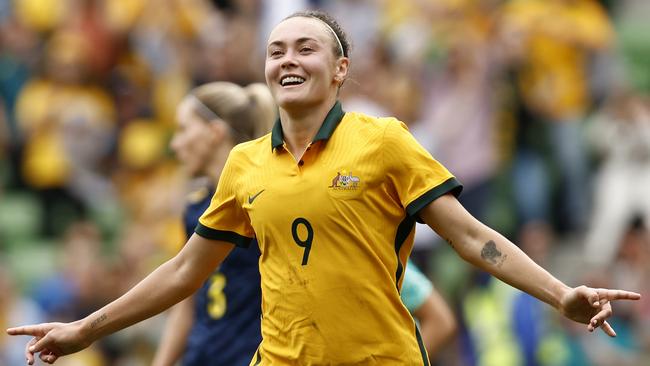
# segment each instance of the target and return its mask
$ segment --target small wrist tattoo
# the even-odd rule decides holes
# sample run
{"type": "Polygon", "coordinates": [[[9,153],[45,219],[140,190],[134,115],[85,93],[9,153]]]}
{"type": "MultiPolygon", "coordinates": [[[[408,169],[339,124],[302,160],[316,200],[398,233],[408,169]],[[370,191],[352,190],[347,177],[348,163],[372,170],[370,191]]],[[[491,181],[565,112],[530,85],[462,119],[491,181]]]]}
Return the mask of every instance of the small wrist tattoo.
{"type": "Polygon", "coordinates": [[[102,314],[101,316],[96,319],[92,321],[90,326],[92,330],[93,329],[97,327],[97,326],[105,320],[107,319],[107,315],[106,314],[102,314]]]}

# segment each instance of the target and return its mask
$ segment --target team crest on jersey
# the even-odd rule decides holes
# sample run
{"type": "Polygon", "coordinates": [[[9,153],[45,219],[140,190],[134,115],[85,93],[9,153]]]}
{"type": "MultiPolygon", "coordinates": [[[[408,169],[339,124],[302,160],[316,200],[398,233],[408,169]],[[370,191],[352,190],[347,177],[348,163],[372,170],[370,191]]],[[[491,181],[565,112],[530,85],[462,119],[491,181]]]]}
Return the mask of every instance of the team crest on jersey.
{"type": "Polygon", "coordinates": [[[331,184],[328,188],[335,190],[355,190],[359,189],[360,182],[361,182],[359,177],[353,175],[351,171],[350,172],[344,171],[337,172],[336,176],[332,179],[331,184]]]}

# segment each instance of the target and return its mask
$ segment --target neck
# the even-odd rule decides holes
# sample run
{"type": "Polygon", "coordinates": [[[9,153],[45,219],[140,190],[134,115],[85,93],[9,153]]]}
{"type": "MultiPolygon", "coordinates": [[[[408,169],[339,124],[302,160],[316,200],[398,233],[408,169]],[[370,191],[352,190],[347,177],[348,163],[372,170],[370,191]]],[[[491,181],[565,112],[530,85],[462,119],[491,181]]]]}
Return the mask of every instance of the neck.
{"type": "Polygon", "coordinates": [[[234,143],[230,142],[231,141],[225,142],[225,141],[217,146],[215,150],[209,163],[206,167],[205,175],[215,183],[219,181],[219,178],[223,170],[225,163],[230,152],[234,146],[234,143]]]}
{"type": "Polygon", "coordinates": [[[299,110],[292,110],[280,108],[279,112],[283,131],[284,138],[289,150],[297,161],[301,159],[306,149],[316,135],[328,113],[334,105],[336,101],[335,97],[324,103],[320,103],[316,106],[299,110]]]}

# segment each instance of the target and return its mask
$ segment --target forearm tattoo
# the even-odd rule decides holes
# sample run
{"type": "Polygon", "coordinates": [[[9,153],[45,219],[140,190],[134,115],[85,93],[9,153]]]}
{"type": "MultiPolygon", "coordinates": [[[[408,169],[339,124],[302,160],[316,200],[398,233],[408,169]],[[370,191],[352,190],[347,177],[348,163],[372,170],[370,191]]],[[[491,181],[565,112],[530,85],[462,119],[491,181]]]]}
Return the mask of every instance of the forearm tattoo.
{"type": "Polygon", "coordinates": [[[488,262],[499,267],[501,266],[507,257],[507,255],[503,255],[498,249],[494,241],[490,240],[484,245],[481,251],[481,257],[488,262]]]}
{"type": "Polygon", "coordinates": [[[96,319],[92,321],[90,326],[92,330],[93,329],[97,327],[97,326],[105,320],[107,319],[107,315],[106,314],[102,314],[101,316],[96,319]]]}

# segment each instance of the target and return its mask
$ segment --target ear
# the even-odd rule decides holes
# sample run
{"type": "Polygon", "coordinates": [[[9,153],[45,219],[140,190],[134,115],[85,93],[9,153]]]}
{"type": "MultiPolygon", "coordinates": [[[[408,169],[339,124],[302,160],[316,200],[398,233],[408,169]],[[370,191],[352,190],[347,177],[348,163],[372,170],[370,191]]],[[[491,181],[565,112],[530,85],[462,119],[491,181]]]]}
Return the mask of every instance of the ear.
{"type": "Polygon", "coordinates": [[[349,58],[345,57],[340,57],[336,62],[336,68],[335,72],[334,79],[339,85],[340,86],[346,80],[349,69],[349,62],[350,64],[349,58]]]}
{"type": "Polygon", "coordinates": [[[207,126],[214,141],[223,141],[226,136],[228,136],[229,131],[228,127],[225,122],[219,119],[213,119],[208,122],[207,126]]]}

